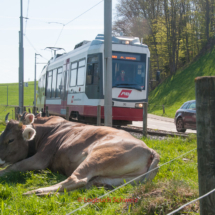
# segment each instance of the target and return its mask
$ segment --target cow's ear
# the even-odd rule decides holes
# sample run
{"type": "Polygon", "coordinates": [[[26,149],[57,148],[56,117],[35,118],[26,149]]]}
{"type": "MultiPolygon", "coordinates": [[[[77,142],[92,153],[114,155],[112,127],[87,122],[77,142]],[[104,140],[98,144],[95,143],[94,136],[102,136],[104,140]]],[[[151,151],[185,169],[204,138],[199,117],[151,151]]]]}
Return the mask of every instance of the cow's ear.
{"type": "Polygon", "coordinates": [[[26,127],[28,128],[25,128],[22,134],[24,140],[29,141],[33,140],[36,134],[36,131],[32,128],[26,127]]]}
{"type": "Polygon", "coordinates": [[[34,114],[27,114],[25,117],[25,118],[24,122],[25,120],[24,124],[29,125],[29,124],[33,124],[34,122],[34,117],[35,119],[34,114]]]}

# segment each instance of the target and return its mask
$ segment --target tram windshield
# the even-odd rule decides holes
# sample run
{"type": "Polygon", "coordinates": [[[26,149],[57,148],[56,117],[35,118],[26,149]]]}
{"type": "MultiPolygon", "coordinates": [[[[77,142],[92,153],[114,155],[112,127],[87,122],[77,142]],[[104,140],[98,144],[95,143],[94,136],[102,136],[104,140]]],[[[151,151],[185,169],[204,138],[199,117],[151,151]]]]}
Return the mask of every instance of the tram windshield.
{"type": "Polygon", "coordinates": [[[133,54],[117,52],[113,52],[112,57],[112,73],[113,71],[112,77],[113,89],[114,87],[121,88],[128,88],[140,90],[145,90],[145,86],[146,68],[146,54],[133,54]]]}

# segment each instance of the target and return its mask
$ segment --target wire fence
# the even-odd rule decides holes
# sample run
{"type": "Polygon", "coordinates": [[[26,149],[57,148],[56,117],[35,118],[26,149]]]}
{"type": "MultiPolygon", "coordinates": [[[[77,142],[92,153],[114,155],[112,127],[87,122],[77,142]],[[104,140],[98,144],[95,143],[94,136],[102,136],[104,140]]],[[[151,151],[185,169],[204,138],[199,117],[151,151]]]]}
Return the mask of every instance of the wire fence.
{"type": "Polygon", "coordinates": [[[215,189],[212,190],[204,195],[187,203],[183,205],[177,209],[173,211],[172,212],[167,214],[167,215],[171,215],[174,214],[182,209],[187,206],[201,199],[202,199],[211,194],[214,192],[215,192],[215,189]]]}
{"type": "MultiPolygon", "coordinates": [[[[18,83],[14,84],[1,84],[0,87],[0,105],[4,105],[11,106],[9,105],[18,106],[19,104],[19,88],[18,83]]],[[[34,96],[34,82],[29,82],[28,85],[28,87],[24,87],[24,105],[27,106],[33,106],[34,96]]]]}
{"type": "MultiPolygon", "coordinates": [[[[111,193],[112,193],[121,188],[142,177],[145,176],[151,172],[152,172],[162,167],[163,166],[168,164],[178,159],[179,158],[183,157],[183,156],[188,154],[191,153],[191,152],[196,150],[198,148],[194,148],[196,149],[193,149],[173,159],[155,168],[137,177],[133,179],[118,187],[114,189],[99,197],[96,199],[100,199],[110,194],[111,193]]],[[[85,207],[92,203],[93,202],[89,202],[80,207],[65,215],[69,215],[74,213],[79,210],[80,210],[85,207]]]]}

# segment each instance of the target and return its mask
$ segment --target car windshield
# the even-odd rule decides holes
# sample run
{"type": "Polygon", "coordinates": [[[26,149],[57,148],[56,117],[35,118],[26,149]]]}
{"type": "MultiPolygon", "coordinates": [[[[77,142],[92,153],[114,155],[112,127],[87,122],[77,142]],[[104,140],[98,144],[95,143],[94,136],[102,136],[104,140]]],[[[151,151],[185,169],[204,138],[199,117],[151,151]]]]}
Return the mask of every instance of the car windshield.
{"type": "Polygon", "coordinates": [[[196,109],[196,102],[194,101],[192,102],[187,102],[183,104],[180,108],[181,109],[196,109]]]}
{"type": "Polygon", "coordinates": [[[183,104],[180,109],[186,109],[189,104],[189,102],[187,102],[183,104]]]}
{"type": "Polygon", "coordinates": [[[196,102],[192,102],[189,106],[188,109],[193,110],[197,109],[196,108],[196,102]]]}
{"type": "Polygon", "coordinates": [[[113,74],[112,75],[112,79],[113,87],[124,88],[128,88],[140,90],[145,90],[146,65],[145,61],[146,56],[141,57],[141,55],[133,54],[113,54],[118,58],[112,60],[112,70],[113,74]]]}

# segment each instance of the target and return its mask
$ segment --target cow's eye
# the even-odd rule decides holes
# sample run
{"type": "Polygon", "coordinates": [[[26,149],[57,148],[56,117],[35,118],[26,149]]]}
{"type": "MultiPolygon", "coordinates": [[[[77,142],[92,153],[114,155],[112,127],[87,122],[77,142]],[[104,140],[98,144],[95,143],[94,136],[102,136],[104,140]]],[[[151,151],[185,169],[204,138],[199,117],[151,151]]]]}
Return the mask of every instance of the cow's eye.
{"type": "Polygon", "coordinates": [[[14,141],[14,139],[12,139],[7,142],[10,143],[14,141]]]}

